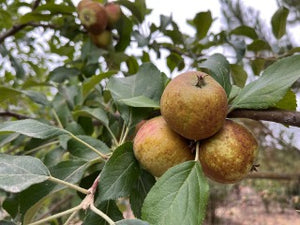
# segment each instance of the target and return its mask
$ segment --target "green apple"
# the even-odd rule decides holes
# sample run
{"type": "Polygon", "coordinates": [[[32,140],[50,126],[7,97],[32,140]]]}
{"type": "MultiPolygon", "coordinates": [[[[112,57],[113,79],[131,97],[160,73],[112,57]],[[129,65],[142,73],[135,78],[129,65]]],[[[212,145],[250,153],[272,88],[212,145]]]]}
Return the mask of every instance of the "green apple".
{"type": "Polygon", "coordinates": [[[258,144],[254,136],[247,128],[240,124],[231,120],[226,120],[224,125],[218,133],[208,139],[200,141],[199,159],[206,177],[207,176],[213,180],[222,183],[234,183],[243,179],[249,172],[252,168],[258,152],[258,144]]]}
{"type": "Polygon", "coordinates": [[[197,71],[189,71],[179,75],[169,82],[162,95],[160,103],[161,113],[168,124],[172,129],[184,137],[193,140],[198,140],[207,138],[215,134],[222,127],[226,117],[228,105],[227,104],[227,96],[225,91],[221,85],[210,76],[205,73],[197,71]]]}
{"type": "Polygon", "coordinates": [[[108,27],[111,28],[117,23],[121,16],[121,10],[120,5],[113,2],[112,2],[105,4],[105,8],[108,18],[108,27]]]}
{"type": "Polygon", "coordinates": [[[170,129],[164,119],[160,116],[151,119],[145,122],[139,129],[134,139],[133,145],[134,153],[136,158],[139,162],[142,167],[149,172],[154,176],[159,177],[166,171],[170,168],[178,164],[188,160],[192,160],[194,157],[189,147],[189,141],[185,139],[170,129]]]}
{"type": "Polygon", "coordinates": [[[92,41],[97,47],[102,48],[106,48],[111,44],[112,40],[112,36],[111,31],[106,30],[101,33],[96,35],[90,33],[90,36],[92,41]]]}
{"type": "Polygon", "coordinates": [[[77,7],[79,18],[84,27],[91,33],[95,34],[99,34],[105,30],[107,26],[108,22],[108,17],[105,9],[103,5],[97,2],[90,0],[84,0],[80,1],[77,7]]]}

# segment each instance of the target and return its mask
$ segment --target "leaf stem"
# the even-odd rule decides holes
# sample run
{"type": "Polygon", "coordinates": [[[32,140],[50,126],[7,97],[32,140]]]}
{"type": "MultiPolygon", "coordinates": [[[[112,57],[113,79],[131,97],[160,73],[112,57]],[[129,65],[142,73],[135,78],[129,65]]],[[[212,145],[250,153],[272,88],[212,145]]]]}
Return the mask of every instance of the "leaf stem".
{"type": "Polygon", "coordinates": [[[103,154],[100,152],[95,148],[89,144],[79,138],[70,132],[68,131],[66,132],[74,139],[87,147],[93,151],[97,154],[102,158],[105,160],[109,158],[107,155],[103,154]]]}
{"type": "Polygon", "coordinates": [[[43,224],[48,221],[64,216],[69,214],[72,213],[79,211],[81,209],[81,205],[78,205],[74,207],[65,211],[58,213],[48,217],[32,223],[28,224],[29,225],[36,225],[43,224]]]}
{"type": "Polygon", "coordinates": [[[106,125],[106,128],[110,134],[113,140],[113,141],[115,144],[116,146],[118,143],[118,142],[114,134],[108,125],[107,127],[106,125]]]}
{"type": "Polygon", "coordinates": [[[200,147],[200,143],[198,140],[196,143],[196,152],[194,161],[199,161],[199,155],[200,147]]]}
{"type": "Polygon", "coordinates": [[[89,194],[89,191],[86,189],[80,187],[71,183],[65,181],[54,177],[53,176],[49,176],[48,180],[56,183],[61,184],[76,190],[84,194],[89,194]]]}
{"type": "Polygon", "coordinates": [[[64,225],[68,225],[77,213],[80,209],[77,210],[72,213],[64,224],[64,225]]]}
{"type": "Polygon", "coordinates": [[[52,112],[54,116],[56,121],[57,121],[59,127],[63,129],[63,126],[55,110],[53,109],[52,108],[52,112]]]}
{"type": "Polygon", "coordinates": [[[108,216],[100,210],[98,208],[97,209],[93,203],[92,205],[91,203],[90,208],[92,211],[100,216],[110,224],[108,225],[115,225],[115,222],[108,216]]]}
{"type": "Polygon", "coordinates": [[[58,140],[50,142],[49,142],[39,146],[35,148],[29,150],[24,153],[26,155],[28,155],[34,152],[49,146],[56,144],[60,143],[59,142],[58,140]]]}

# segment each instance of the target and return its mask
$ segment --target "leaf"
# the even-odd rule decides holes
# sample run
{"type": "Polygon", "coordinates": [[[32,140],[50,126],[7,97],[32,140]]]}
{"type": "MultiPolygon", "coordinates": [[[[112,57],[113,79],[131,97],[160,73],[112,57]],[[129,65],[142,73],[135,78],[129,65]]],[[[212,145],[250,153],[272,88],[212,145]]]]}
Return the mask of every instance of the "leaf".
{"type": "Polygon", "coordinates": [[[21,91],[20,91],[16,89],[11,88],[3,86],[0,86],[0,103],[5,101],[6,100],[13,98],[17,98],[16,97],[21,94],[21,91]]]}
{"type": "Polygon", "coordinates": [[[246,72],[243,68],[243,67],[237,64],[232,64],[230,65],[231,71],[231,75],[233,79],[234,84],[238,86],[239,87],[244,87],[248,76],[246,72]]]}
{"type": "Polygon", "coordinates": [[[122,5],[124,6],[131,11],[132,15],[141,23],[142,23],[145,17],[146,13],[146,8],[145,1],[143,0],[132,2],[124,0],[119,0],[118,2],[122,5]]]}
{"type": "Polygon", "coordinates": [[[212,16],[210,11],[206,11],[208,12],[201,12],[197,14],[193,20],[193,24],[196,28],[197,32],[197,38],[201,40],[202,39],[207,36],[207,33],[213,21],[212,16]]]}
{"type": "Polygon", "coordinates": [[[116,102],[125,99],[129,99],[135,97],[143,96],[148,98],[158,103],[160,99],[163,89],[162,77],[160,71],[151,63],[146,63],[141,65],[137,74],[135,75],[123,78],[117,77],[112,77],[109,81],[107,87],[111,93],[113,98],[116,102]]]}
{"type": "Polygon", "coordinates": [[[209,70],[211,76],[225,89],[227,96],[229,96],[231,88],[230,77],[229,75],[230,71],[230,65],[226,58],[222,55],[217,53],[209,57],[207,60],[200,64],[201,69],[202,68],[205,68],[209,70]]]}
{"type": "Polygon", "coordinates": [[[275,107],[280,109],[289,110],[293,111],[297,109],[297,102],[296,95],[292,90],[288,90],[288,91],[284,97],[278,102],[276,103],[275,107]]]}
{"type": "Polygon", "coordinates": [[[175,53],[172,52],[167,58],[167,65],[172,73],[177,66],[178,70],[182,70],[183,69],[185,65],[184,63],[184,59],[179,54],[175,53]]]}
{"type": "Polygon", "coordinates": [[[121,102],[125,104],[126,105],[134,107],[147,107],[158,108],[160,107],[159,103],[154,101],[151,99],[144,96],[136,96],[138,97],[134,97],[127,99],[122,99],[118,102],[121,102]]]}
{"type": "Polygon", "coordinates": [[[254,40],[251,44],[250,43],[247,47],[248,50],[251,51],[257,52],[265,50],[271,50],[271,48],[269,44],[265,41],[263,40],[258,39],[254,40]]]}
{"type": "Polygon", "coordinates": [[[287,19],[289,12],[288,8],[282,7],[278,9],[272,17],[271,19],[272,31],[274,35],[277,39],[280,39],[286,32],[286,27],[287,19]]]}
{"type": "Polygon", "coordinates": [[[122,197],[128,196],[130,193],[133,185],[138,178],[140,171],[138,163],[135,158],[133,153],[133,149],[132,143],[128,142],[118,147],[110,158],[106,163],[101,173],[100,178],[99,187],[98,185],[99,197],[97,198],[97,202],[101,202],[106,200],[115,199],[122,197]]]}
{"type": "Polygon", "coordinates": [[[84,116],[93,118],[98,120],[103,123],[104,126],[108,126],[109,124],[108,116],[107,115],[105,111],[101,108],[100,107],[96,108],[83,107],[83,109],[79,110],[73,112],[73,116],[77,117],[80,116],[84,116]]]}
{"type": "Polygon", "coordinates": [[[73,76],[77,76],[80,75],[80,71],[78,69],[74,68],[68,68],[64,66],[63,66],[55,68],[53,71],[50,72],[49,77],[50,80],[56,82],[60,83],[69,78],[73,76]]]}
{"type": "Polygon", "coordinates": [[[4,220],[0,220],[0,224],[3,225],[18,225],[16,223],[9,221],[4,220]]]}
{"type": "Polygon", "coordinates": [[[251,65],[254,75],[258,75],[260,74],[262,70],[264,70],[266,62],[266,60],[262,58],[257,58],[251,61],[251,65]]]}
{"type": "MultiPolygon", "coordinates": [[[[99,155],[92,151],[86,146],[76,140],[72,139],[71,138],[68,142],[68,150],[72,155],[84,160],[88,161],[99,157],[99,155]]],[[[90,136],[80,135],[79,134],[78,138],[87,143],[95,148],[100,152],[104,154],[106,154],[110,152],[110,150],[106,145],[106,144],[101,141],[90,136]]]]}
{"type": "Polygon", "coordinates": [[[119,225],[151,225],[148,222],[137,219],[125,219],[123,220],[118,221],[114,224],[119,225]]]}
{"type": "Polygon", "coordinates": [[[103,79],[108,78],[117,73],[117,71],[107,71],[109,72],[98,74],[100,75],[95,75],[89,78],[83,82],[82,87],[82,93],[84,98],[86,98],[89,93],[93,90],[94,90],[95,86],[99,84],[103,79]]]}
{"type": "Polygon", "coordinates": [[[43,139],[46,139],[61,135],[63,134],[67,134],[67,131],[42,123],[36,120],[30,119],[24,119],[26,120],[11,121],[5,122],[1,124],[0,125],[0,134],[11,132],[14,132],[22,134],[31,137],[43,139]]]}
{"type": "Polygon", "coordinates": [[[141,209],[145,198],[152,187],[155,183],[156,181],[154,177],[151,174],[144,170],[141,170],[140,176],[139,177],[137,181],[134,185],[131,191],[130,196],[130,202],[131,208],[134,214],[137,218],[140,218],[141,216],[141,209]]]}
{"type": "Polygon", "coordinates": [[[49,14],[43,14],[35,12],[31,12],[27,13],[20,17],[19,22],[21,24],[26,24],[26,23],[34,21],[35,22],[44,21],[48,21],[52,19],[53,15],[49,14]]]}
{"type": "Polygon", "coordinates": [[[277,102],[283,98],[288,90],[300,77],[300,55],[294,55],[277,61],[267,68],[263,73],[261,77],[245,86],[241,91],[237,97],[232,101],[231,110],[236,108],[259,109],[265,109],[276,105],[277,102]]]}
{"type": "Polygon", "coordinates": [[[230,32],[230,34],[236,35],[240,35],[248,37],[252,39],[257,39],[258,37],[258,36],[254,28],[244,25],[237,27],[230,32]]]}
{"type": "Polygon", "coordinates": [[[199,162],[189,161],[178,165],[170,169],[160,178],[157,181],[146,197],[142,210],[142,219],[147,221],[151,224],[160,225],[172,225],[176,224],[185,225],[198,225],[202,224],[206,214],[205,212],[209,194],[209,187],[206,179],[203,173],[199,162]]]}
{"type": "MultiPolygon", "coordinates": [[[[103,203],[97,205],[96,207],[106,214],[108,216],[114,221],[119,220],[123,218],[123,216],[115,202],[116,201],[108,200],[110,201],[101,202],[103,203]]],[[[86,217],[83,222],[82,225],[108,225],[107,221],[106,221],[101,217],[90,210],[89,210],[86,217]]]]}
{"type": "Polygon", "coordinates": [[[13,156],[4,154],[0,154],[0,188],[8,192],[16,193],[20,192],[24,190],[33,184],[40,183],[48,179],[50,175],[50,173],[46,166],[38,159],[33,157],[27,156],[13,156]]]}
{"type": "MultiPolygon", "coordinates": [[[[133,24],[131,20],[123,14],[122,15],[121,17],[118,21],[116,25],[116,28],[119,34],[119,39],[117,44],[115,47],[116,50],[120,52],[125,50],[129,45],[131,41],[131,34],[133,30],[133,24]]],[[[127,1],[125,2],[130,2],[128,1],[127,1]]]]}
{"type": "Polygon", "coordinates": [[[42,93],[34,91],[29,90],[25,90],[21,92],[26,95],[28,97],[33,101],[36,103],[40,104],[45,106],[49,104],[49,102],[46,96],[42,93]]]}

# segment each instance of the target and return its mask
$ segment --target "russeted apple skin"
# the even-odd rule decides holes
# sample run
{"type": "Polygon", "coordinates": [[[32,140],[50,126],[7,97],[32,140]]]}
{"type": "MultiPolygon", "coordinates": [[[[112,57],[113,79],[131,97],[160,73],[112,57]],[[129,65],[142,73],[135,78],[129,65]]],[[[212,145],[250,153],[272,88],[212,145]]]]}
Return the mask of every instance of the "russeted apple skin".
{"type": "Polygon", "coordinates": [[[90,34],[91,39],[92,41],[97,47],[102,48],[107,48],[110,44],[112,41],[112,36],[111,31],[107,30],[106,30],[101,33],[96,35],[97,34],[90,34]]]}
{"type": "Polygon", "coordinates": [[[207,138],[215,134],[222,127],[226,117],[228,105],[226,92],[220,84],[210,76],[208,74],[198,71],[189,71],[179,75],[169,82],[162,95],[160,103],[161,113],[168,124],[172,129],[184,137],[195,141],[207,138]],[[197,85],[200,77],[202,77],[201,86],[197,85]]]}
{"type": "Polygon", "coordinates": [[[91,33],[95,34],[99,34],[105,30],[107,26],[108,22],[108,17],[105,9],[103,5],[98,2],[95,2],[91,0],[83,0],[81,1],[80,1],[77,7],[79,18],[84,27],[91,33]]]}
{"type": "Polygon", "coordinates": [[[164,119],[160,116],[147,120],[138,131],[134,139],[133,144],[134,154],[136,158],[139,162],[142,167],[149,172],[154,176],[159,177],[163,174],[170,168],[176,165],[189,160],[193,160],[194,157],[189,147],[189,141],[185,139],[170,129],[164,119]]]}
{"type": "Polygon", "coordinates": [[[258,144],[252,133],[244,126],[236,122],[227,119],[221,130],[213,136],[200,142],[199,160],[200,160],[204,174],[211,179],[217,182],[226,184],[227,183],[235,183],[240,181],[247,176],[251,169],[257,156],[258,150],[258,144]]]}
{"type": "Polygon", "coordinates": [[[106,4],[105,3],[105,7],[108,17],[108,27],[111,28],[117,23],[121,16],[121,10],[120,5],[113,2],[111,2],[106,4]]]}

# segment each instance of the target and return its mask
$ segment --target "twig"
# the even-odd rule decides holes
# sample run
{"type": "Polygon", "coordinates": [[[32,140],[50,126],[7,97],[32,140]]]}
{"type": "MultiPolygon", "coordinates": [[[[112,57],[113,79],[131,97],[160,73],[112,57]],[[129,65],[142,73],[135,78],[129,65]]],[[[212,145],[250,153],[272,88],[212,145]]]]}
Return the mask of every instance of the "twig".
{"type": "Polygon", "coordinates": [[[228,117],[235,118],[248,118],[256,120],[272,121],[273,122],[280,123],[293,126],[300,127],[300,112],[295,111],[279,110],[261,110],[241,109],[237,109],[229,113],[228,117]]]}
{"type": "Polygon", "coordinates": [[[23,119],[27,119],[31,118],[31,117],[24,115],[23,115],[16,113],[8,111],[4,111],[6,112],[0,112],[0,117],[13,117],[19,120],[23,119]]]}

